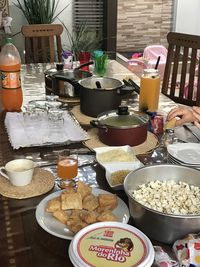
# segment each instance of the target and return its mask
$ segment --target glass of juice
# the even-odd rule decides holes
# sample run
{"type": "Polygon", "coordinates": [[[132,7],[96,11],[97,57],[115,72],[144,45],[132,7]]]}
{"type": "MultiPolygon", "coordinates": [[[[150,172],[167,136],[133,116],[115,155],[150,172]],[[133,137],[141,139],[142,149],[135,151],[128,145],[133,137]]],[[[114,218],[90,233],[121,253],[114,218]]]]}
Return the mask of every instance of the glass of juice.
{"type": "Polygon", "coordinates": [[[70,150],[65,150],[61,152],[60,152],[58,156],[57,170],[57,174],[60,179],[60,184],[58,185],[62,188],[66,188],[72,184],[73,185],[75,177],[77,176],[78,172],[78,155],[76,154],[72,154],[71,155],[70,150]]]}

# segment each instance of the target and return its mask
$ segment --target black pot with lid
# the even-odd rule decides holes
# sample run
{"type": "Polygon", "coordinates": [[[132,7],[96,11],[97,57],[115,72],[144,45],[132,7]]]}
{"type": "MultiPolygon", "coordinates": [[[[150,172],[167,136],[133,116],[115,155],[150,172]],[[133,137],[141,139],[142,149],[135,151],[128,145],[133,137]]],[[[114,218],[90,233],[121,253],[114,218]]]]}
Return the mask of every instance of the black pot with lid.
{"type": "Polygon", "coordinates": [[[147,131],[149,118],[146,114],[134,111],[130,111],[127,106],[119,106],[117,110],[112,110],[98,115],[97,120],[91,120],[91,125],[98,128],[99,132],[99,137],[100,141],[107,145],[116,146],[128,145],[133,146],[139,145],[145,141],[147,137],[147,131]]]}

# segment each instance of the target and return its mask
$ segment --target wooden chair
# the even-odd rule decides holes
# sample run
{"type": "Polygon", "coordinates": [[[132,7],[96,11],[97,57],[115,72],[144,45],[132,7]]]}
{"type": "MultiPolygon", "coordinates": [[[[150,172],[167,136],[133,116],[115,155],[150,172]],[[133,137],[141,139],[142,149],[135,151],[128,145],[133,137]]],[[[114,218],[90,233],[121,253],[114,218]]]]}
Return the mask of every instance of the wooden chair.
{"type": "Polygon", "coordinates": [[[199,81],[200,73],[200,62],[199,58],[200,54],[200,36],[171,32],[167,36],[167,40],[169,45],[168,50],[167,58],[163,80],[162,89],[162,93],[177,103],[186,105],[191,106],[195,105],[200,106],[200,79],[199,81]]]}
{"type": "Polygon", "coordinates": [[[61,61],[61,55],[62,51],[61,42],[61,35],[63,31],[63,26],[60,24],[33,24],[31,25],[26,25],[22,26],[21,31],[25,38],[25,62],[28,63],[37,63],[52,62],[61,61]],[[57,56],[56,58],[56,54],[57,52],[57,56]],[[56,48],[55,46],[56,43],[56,48]]]}

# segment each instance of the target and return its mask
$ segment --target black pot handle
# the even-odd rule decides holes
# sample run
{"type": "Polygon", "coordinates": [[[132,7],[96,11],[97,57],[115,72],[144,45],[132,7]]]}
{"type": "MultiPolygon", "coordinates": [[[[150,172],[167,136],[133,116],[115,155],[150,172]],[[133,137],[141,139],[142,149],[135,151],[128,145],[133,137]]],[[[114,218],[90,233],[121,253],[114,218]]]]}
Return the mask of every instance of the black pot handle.
{"type": "Polygon", "coordinates": [[[90,123],[93,127],[98,128],[99,128],[107,130],[107,127],[105,125],[99,124],[101,123],[97,120],[91,120],[90,123]]]}
{"type": "Polygon", "coordinates": [[[88,66],[94,64],[94,61],[90,61],[85,63],[79,65],[79,66],[74,69],[74,71],[81,69],[83,67],[88,66]]]}
{"type": "Polygon", "coordinates": [[[138,94],[140,94],[140,87],[131,79],[128,80],[128,81],[124,79],[123,80],[123,81],[125,85],[125,86],[130,87],[132,87],[134,91],[138,94]]]}
{"type": "Polygon", "coordinates": [[[78,82],[74,79],[69,79],[66,77],[62,75],[56,74],[51,76],[52,80],[52,90],[54,94],[59,95],[59,88],[57,88],[57,83],[56,81],[58,80],[65,81],[69,83],[73,86],[75,87],[79,87],[80,86],[78,82]]]}
{"type": "Polygon", "coordinates": [[[117,92],[118,94],[123,95],[132,93],[134,90],[135,89],[131,86],[128,86],[124,85],[124,86],[120,88],[117,92]]]}

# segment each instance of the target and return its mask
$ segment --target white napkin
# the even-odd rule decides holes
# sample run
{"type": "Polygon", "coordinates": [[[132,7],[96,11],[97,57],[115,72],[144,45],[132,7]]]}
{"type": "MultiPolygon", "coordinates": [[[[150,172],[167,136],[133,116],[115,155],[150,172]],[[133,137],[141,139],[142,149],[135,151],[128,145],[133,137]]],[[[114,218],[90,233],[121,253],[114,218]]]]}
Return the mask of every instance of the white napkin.
{"type": "MultiPolygon", "coordinates": [[[[186,142],[199,143],[196,137],[193,136],[192,133],[191,133],[185,129],[184,128],[183,126],[179,126],[181,127],[176,127],[175,130],[175,134],[178,139],[183,141],[186,142]]],[[[200,131],[195,125],[188,123],[187,125],[200,139],[200,131]]]]}
{"type": "Polygon", "coordinates": [[[64,111],[64,123],[55,134],[49,126],[47,116],[45,116],[42,122],[38,121],[34,122],[32,127],[26,125],[24,118],[23,113],[9,112],[6,115],[5,121],[4,121],[12,147],[15,149],[22,147],[39,146],[53,144],[58,144],[74,142],[80,142],[88,139],[88,133],[82,129],[80,125],[76,123],[67,111],[64,111]]]}

